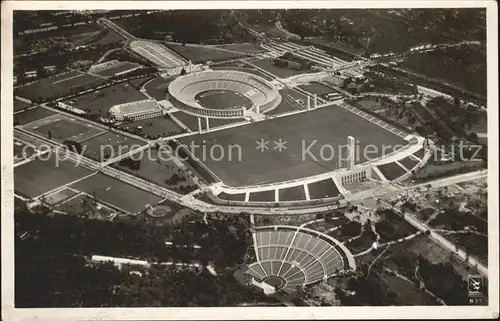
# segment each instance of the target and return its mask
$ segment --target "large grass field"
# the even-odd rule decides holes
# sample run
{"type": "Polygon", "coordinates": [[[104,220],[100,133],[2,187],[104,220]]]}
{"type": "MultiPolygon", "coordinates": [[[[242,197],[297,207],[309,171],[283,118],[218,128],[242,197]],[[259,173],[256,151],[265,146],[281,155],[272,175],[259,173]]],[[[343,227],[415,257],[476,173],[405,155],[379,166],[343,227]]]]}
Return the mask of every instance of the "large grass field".
{"type": "Polygon", "coordinates": [[[212,47],[195,46],[187,44],[186,45],[169,43],[165,45],[187,60],[191,60],[193,64],[194,63],[201,63],[209,61],[216,61],[236,59],[247,55],[244,53],[240,53],[231,51],[221,50],[220,48],[212,47]]]}
{"type": "Polygon", "coordinates": [[[14,115],[14,125],[24,125],[43,118],[56,114],[52,111],[41,107],[38,107],[27,110],[25,110],[14,115]]]}
{"type": "Polygon", "coordinates": [[[87,157],[100,162],[105,161],[108,157],[112,158],[145,144],[145,141],[132,138],[122,135],[110,132],[109,132],[87,140],[81,143],[83,149],[83,154],[87,157]]]}
{"type": "Polygon", "coordinates": [[[83,110],[87,110],[91,113],[106,116],[110,108],[114,105],[138,101],[147,99],[147,97],[127,83],[121,83],[121,84],[104,88],[100,90],[92,92],[82,96],[66,100],[64,103],[83,110]]]}
{"type": "Polygon", "coordinates": [[[295,70],[295,69],[279,67],[275,65],[272,59],[261,59],[263,60],[252,61],[252,65],[253,64],[271,73],[280,78],[287,78],[295,75],[307,73],[309,71],[301,70],[295,70]]]}
{"type": "Polygon", "coordinates": [[[94,85],[98,85],[104,83],[104,80],[100,78],[76,71],[72,71],[54,76],[26,86],[17,88],[15,90],[15,95],[32,100],[36,100],[40,98],[45,100],[64,96],[70,94],[71,90],[75,90],[79,87],[90,88],[94,85]]]}
{"type": "Polygon", "coordinates": [[[91,171],[68,161],[57,160],[57,156],[53,155],[47,160],[43,157],[19,166],[14,169],[14,190],[19,193],[30,197],[34,197],[52,190],[62,185],[67,184],[91,174],[91,171]]]}
{"type": "MultiPolygon", "coordinates": [[[[363,151],[366,146],[373,145],[369,155],[357,154],[357,163],[365,162],[366,157],[374,158],[375,154],[382,155],[382,145],[407,145],[405,140],[378,126],[363,119],[340,107],[334,105],[312,111],[265,121],[229,129],[184,138],[180,141],[189,146],[193,140],[197,145],[205,145],[207,152],[206,156],[210,156],[209,152],[213,147],[215,157],[205,157],[204,163],[221,179],[229,186],[239,186],[279,182],[318,174],[338,169],[340,161],[338,153],[345,149],[338,146],[347,144],[347,136],[351,135],[358,139],[359,150],[363,151]],[[261,140],[268,141],[267,149],[262,152],[256,149],[257,142],[261,140]],[[287,149],[280,152],[276,149],[276,142],[280,139],[287,142],[285,146],[287,149]],[[225,155],[219,160],[221,147],[225,155]]],[[[194,152],[199,159],[203,159],[202,148],[197,148],[194,152]]]]}
{"type": "Polygon", "coordinates": [[[139,153],[133,155],[133,159],[138,160],[140,159],[140,168],[136,169],[133,169],[118,162],[113,164],[112,166],[129,173],[162,186],[168,186],[166,180],[170,179],[174,173],[179,173],[180,169],[171,158],[171,154],[168,153],[168,150],[165,150],[160,153],[155,148],[151,148],[139,153]]]}
{"type": "Polygon", "coordinates": [[[104,132],[104,130],[89,123],[84,122],[74,118],[59,114],[56,114],[33,122],[23,127],[26,129],[35,132],[47,138],[51,135],[51,139],[61,142],[67,139],[75,141],[81,141],[97,135],[104,132]]]}
{"type": "Polygon", "coordinates": [[[248,109],[253,105],[252,101],[248,98],[238,93],[230,91],[222,90],[209,90],[211,91],[201,92],[196,95],[195,98],[200,104],[206,108],[211,109],[232,109],[244,107],[248,109]]]}
{"type": "Polygon", "coordinates": [[[161,198],[128,184],[100,173],[86,179],[78,182],[71,187],[88,194],[103,202],[111,204],[128,212],[135,213],[144,209],[146,204],[155,204],[162,200],[161,198]]]}

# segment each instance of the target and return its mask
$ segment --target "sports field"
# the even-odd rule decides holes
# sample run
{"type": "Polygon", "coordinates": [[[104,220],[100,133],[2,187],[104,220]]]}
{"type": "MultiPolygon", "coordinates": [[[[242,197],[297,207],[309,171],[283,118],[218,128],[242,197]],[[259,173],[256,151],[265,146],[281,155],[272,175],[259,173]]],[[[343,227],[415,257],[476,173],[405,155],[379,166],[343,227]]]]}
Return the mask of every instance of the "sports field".
{"type": "Polygon", "coordinates": [[[323,84],[316,82],[311,82],[311,83],[304,85],[300,85],[299,87],[313,94],[317,94],[318,97],[324,98],[324,96],[330,93],[336,93],[337,91],[323,84]]]}
{"type": "Polygon", "coordinates": [[[41,98],[45,100],[65,96],[70,94],[72,90],[76,90],[80,87],[87,89],[92,87],[94,85],[99,85],[105,82],[103,79],[84,73],[76,71],[71,71],[66,73],[60,74],[26,86],[17,88],[15,90],[15,95],[32,100],[37,100],[41,98]]]}
{"type": "Polygon", "coordinates": [[[295,70],[295,69],[279,67],[275,65],[273,59],[263,59],[255,61],[251,61],[252,64],[257,66],[271,73],[280,78],[287,78],[296,75],[306,73],[309,71],[305,70],[295,70]]]}
{"type": "Polygon", "coordinates": [[[136,213],[144,209],[146,204],[155,204],[162,200],[161,198],[128,184],[100,173],[83,180],[82,180],[71,186],[73,188],[79,190],[88,194],[103,202],[111,204],[126,211],[133,213],[136,213]]]}
{"type": "MultiPolygon", "coordinates": [[[[390,147],[386,152],[407,144],[405,140],[378,126],[366,121],[360,117],[335,105],[312,111],[255,123],[239,127],[188,137],[181,139],[182,143],[189,146],[192,141],[199,146],[206,145],[205,151],[213,150],[213,157],[206,153],[204,163],[226,184],[234,187],[239,186],[279,182],[318,174],[338,169],[340,165],[339,153],[345,155],[348,135],[353,135],[358,141],[359,150],[363,151],[366,146],[371,145],[368,156],[361,153],[356,155],[356,164],[365,161],[367,157],[373,158],[383,153],[382,149],[383,145],[390,147]],[[263,151],[256,148],[261,140],[268,142],[263,151]],[[279,139],[285,142],[284,147],[279,152],[278,145],[279,139]],[[224,155],[221,159],[221,149],[224,155]]],[[[203,148],[198,148],[193,152],[199,159],[203,159],[203,148]]]]}
{"type": "Polygon", "coordinates": [[[14,190],[19,193],[30,197],[34,197],[52,190],[58,187],[72,182],[92,173],[91,171],[68,161],[58,160],[55,155],[54,155],[47,160],[38,159],[14,168],[14,190]]]}
{"type": "Polygon", "coordinates": [[[24,125],[32,122],[55,114],[56,113],[52,111],[41,107],[35,107],[37,108],[28,109],[14,115],[13,120],[14,118],[14,125],[24,125]]]}
{"type": "Polygon", "coordinates": [[[137,101],[148,99],[147,97],[127,83],[121,83],[121,84],[104,88],[100,90],[89,93],[85,95],[66,100],[63,102],[69,105],[83,110],[87,110],[91,113],[106,116],[110,108],[114,105],[137,101]]]}
{"type": "Polygon", "coordinates": [[[145,144],[145,141],[132,138],[122,135],[110,132],[103,134],[87,140],[81,143],[84,155],[94,160],[101,162],[111,157],[112,158],[136,148],[145,144]]]}
{"type": "Polygon", "coordinates": [[[61,142],[65,140],[70,140],[79,142],[101,134],[105,131],[101,128],[97,127],[91,123],[87,123],[77,119],[60,114],[56,114],[30,123],[24,126],[25,129],[35,132],[45,137],[61,142]]]}
{"type": "Polygon", "coordinates": [[[252,107],[252,101],[248,98],[238,93],[230,91],[222,90],[211,90],[209,91],[201,92],[196,95],[195,98],[200,104],[206,108],[211,109],[232,109],[244,107],[248,109],[252,107]]]}

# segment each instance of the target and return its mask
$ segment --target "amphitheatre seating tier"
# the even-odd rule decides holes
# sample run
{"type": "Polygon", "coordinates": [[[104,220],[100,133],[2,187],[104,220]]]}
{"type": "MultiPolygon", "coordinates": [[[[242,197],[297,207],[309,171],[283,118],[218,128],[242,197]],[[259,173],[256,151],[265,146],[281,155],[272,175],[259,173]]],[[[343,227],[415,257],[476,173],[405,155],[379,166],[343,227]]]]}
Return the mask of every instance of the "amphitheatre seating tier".
{"type": "MultiPolygon", "coordinates": [[[[205,108],[198,103],[196,99],[197,94],[208,91],[217,90],[237,92],[251,100],[253,104],[253,109],[257,106],[263,106],[265,110],[269,110],[275,105],[277,106],[281,101],[280,95],[276,88],[264,79],[258,76],[240,71],[222,70],[214,70],[212,71],[206,71],[198,72],[182,76],[171,82],[169,86],[169,92],[171,96],[186,107],[186,111],[192,113],[209,116],[214,116],[214,115],[203,111],[197,112],[193,110],[194,108],[202,110],[214,110],[205,108]]],[[[215,116],[226,113],[217,112],[215,116]]]]}
{"type": "Polygon", "coordinates": [[[345,253],[334,244],[327,239],[322,237],[318,234],[296,227],[290,227],[281,226],[277,227],[270,227],[260,228],[255,231],[256,241],[256,249],[257,261],[249,266],[246,273],[261,281],[269,277],[274,276],[283,279],[285,284],[282,289],[288,292],[294,291],[297,286],[302,286],[320,281],[341,271],[349,268],[347,262],[345,253]]]}

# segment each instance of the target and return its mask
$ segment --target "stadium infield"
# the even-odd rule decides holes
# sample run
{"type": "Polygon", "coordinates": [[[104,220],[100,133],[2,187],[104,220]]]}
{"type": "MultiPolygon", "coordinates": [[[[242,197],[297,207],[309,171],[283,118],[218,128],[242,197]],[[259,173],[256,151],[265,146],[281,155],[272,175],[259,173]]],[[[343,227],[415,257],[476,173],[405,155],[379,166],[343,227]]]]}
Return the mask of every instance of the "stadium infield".
{"type": "Polygon", "coordinates": [[[196,95],[195,98],[201,105],[209,109],[233,109],[237,108],[244,107],[248,109],[252,107],[253,103],[250,99],[236,92],[225,90],[211,90],[209,91],[201,92],[196,95]]]}
{"type": "Polygon", "coordinates": [[[385,155],[407,144],[404,139],[336,105],[332,105],[312,111],[259,122],[238,127],[186,137],[180,140],[202,162],[207,166],[227,185],[235,187],[279,182],[311,176],[335,170],[343,166],[339,154],[346,155],[347,136],[352,135],[358,140],[356,146],[361,151],[370,144],[369,154],[357,153],[355,163],[367,161],[366,157],[373,159],[383,154],[383,146],[387,147],[385,155]],[[257,149],[261,140],[268,142],[263,151],[257,149]],[[278,144],[280,139],[285,143],[280,153],[278,144]],[[193,144],[201,147],[191,148],[193,144]]]}

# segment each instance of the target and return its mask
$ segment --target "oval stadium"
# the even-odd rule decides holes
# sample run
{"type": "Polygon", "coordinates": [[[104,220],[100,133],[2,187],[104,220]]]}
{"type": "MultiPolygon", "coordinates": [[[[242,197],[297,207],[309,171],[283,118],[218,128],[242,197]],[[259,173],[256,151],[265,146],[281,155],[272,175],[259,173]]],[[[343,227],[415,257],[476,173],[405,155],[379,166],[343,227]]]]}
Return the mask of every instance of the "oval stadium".
{"type": "Polygon", "coordinates": [[[170,83],[168,89],[169,93],[179,104],[184,112],[198,116],[202,116],[212,118],[244,118],[247,112],[264,113],[276,108],[281,103],[281,96],[276,88],[270,83],[261,77],[241,71],[223,70],[212,70],[208,71],[196,72],[179,77],[170,83]],[[223,106],[219,104],[221,100],[224,102],[223,106]]]}
{"type": "Polygon", "coordinates": [[[321,281],[345,271],[351,271],[356,269],[354,258],[348,249],[338,241],[330,236],[308,228],[292,226],[276,225],[256,228],[254,235],[256,262],[249,265],[245,272],[252,280],[253,284],[265,289],[270,288],[274,291],[282,290],[290,293],[301,287],[321,281]]]}

